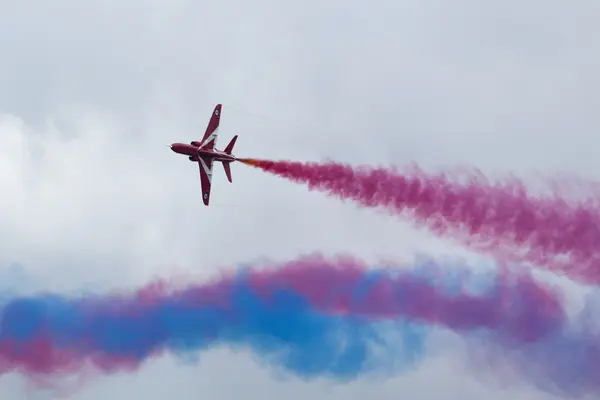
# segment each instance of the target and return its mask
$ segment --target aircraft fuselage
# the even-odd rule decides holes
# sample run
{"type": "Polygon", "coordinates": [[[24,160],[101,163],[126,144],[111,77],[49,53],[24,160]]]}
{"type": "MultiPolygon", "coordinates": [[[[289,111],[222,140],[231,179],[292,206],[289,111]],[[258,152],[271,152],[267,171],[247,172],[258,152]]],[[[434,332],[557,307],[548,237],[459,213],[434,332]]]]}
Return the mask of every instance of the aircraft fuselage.
{"type": "Polygon", "coordinates": [[[170,145],[171,150],[176,153],[188,156],[193,161],[197,161],[199,156],[211,158],[217,161],[227,161],[231,162],[236,160],[235,156],[226,153],[215,149],[211,150],[204,150],[199,147],[190,144],[182,143],[174,143],[170,145]]]}

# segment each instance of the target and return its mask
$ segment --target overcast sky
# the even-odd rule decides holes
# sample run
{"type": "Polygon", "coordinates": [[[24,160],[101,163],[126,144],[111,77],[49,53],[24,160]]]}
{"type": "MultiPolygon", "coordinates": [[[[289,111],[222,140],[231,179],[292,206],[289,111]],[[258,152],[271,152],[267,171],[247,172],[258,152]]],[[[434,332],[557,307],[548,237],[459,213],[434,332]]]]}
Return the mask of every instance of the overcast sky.
{"type": "MultiPolygon", "coordinates": [[[[210,277],[222,268],[265,256],[283,260],[301,253],[350,251],[371,261],[381,257],[406,259],[417,251],[438,254],[459,251],[447,240],[436,239],[404,222],[336,201],[241,165],[233,165],[233,185],[217,167],[209,209],[202,206],[198,168],[163,145],[200,139],[215,103],[224,103],[219,143],[227,143],[233,134],[240,134],[235,151],[240,156],[320,160],[327,158],[368,164],[416,162],[426,168],[469,164],[490,172],[568,172],[599,178],[600,69],[600,2],[589,0],[573,2],[549,0],[487,2],[459,0],[333,0],[293,2],[271,0],[167,1],[0,0],[0,266],[24,265],[31,287],[70,292],[93,286],[132,287],[180,272],[210,277]]],[[[220,350],[204,354],[198,365],[184,365],[166,356],[149,362],[137,373],[94,378],[71,397],[75,399],[197,399],[199,395],[213,400],[270,398],[347,400],[415,398],[430,399],[493,399],[535,400],[553,398],[516,378],[508,390],[500,390],[494,379],[483,380],[464,369],[462,352],[427,360],[417,372],[387,380],[346,383],[304,382],[288,376],[283,381],[248,355],[220,350]]],[[[2,397],[46,399],[45,394],[28,391],[19,377],[0,378],[2,397]]]]}

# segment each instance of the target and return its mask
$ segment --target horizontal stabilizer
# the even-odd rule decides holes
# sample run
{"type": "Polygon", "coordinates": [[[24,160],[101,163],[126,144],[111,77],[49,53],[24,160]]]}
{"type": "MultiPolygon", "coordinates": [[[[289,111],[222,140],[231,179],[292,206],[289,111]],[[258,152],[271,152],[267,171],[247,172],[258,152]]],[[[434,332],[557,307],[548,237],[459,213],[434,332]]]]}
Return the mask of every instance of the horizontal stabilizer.
{"type": "Polygon", "coordinates": [[[230,183],[231,182],[232,182],[231,168],[230,164],[232,163],[228,161],[225,161],[222,163],[227,177],[230,183]]]}
{"type": "Polygon", "coordinates": [[[237,139],[239,135],[235,135],[231,140],[227,146],[224,150],[225,153],[231,155],[237,139]]]}

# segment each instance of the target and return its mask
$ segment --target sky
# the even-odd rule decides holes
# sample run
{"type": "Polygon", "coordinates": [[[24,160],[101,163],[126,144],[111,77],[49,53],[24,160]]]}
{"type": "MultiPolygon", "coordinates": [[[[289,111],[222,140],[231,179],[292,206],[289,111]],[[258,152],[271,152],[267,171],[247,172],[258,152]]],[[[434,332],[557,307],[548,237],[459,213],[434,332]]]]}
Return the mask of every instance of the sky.
{"type": "MultiPolygon", "coordinates": [[[[417,164],[427,169],[468,164],[491,174],[577,174],[591,180],[600,178],[597,150],[600,124],[599,35],[600,6],[596,0],[507,2],[401,0],[280,2],[273,0],[201,2],[188,0],[150,1],[57,0],[52,2],[0,0],[0,267],[6,272],[22,269],[21,288],[71,293],[86,288],[137,287],[157,277],[191,274],[201,278],[215,276],[221,270],[265,257],[281,260],[316,251],[327,253],[350,252],[367,260],[411,258],[417,251],[435,255],[463,253],[452,241],[439,239],[405,221],[345,204],[242,165],[233,164],[233,185],[217,167],[209,209],[202,205],[197,167],[164,145],[201,139],[214,104],[223,103],[219,143],[238,133],[237,156],[303,160],[333,159],[359,164],[417,164]]],[[[361,379],[352,382],[306,381],[265,368],[246,352],[220,349],[204,353],[196,365],[184,365],[169,356],[156,357],[137,372],[95,377],[69,397],[90,400],[105,398],[196,399],[200,393],[215,400],[275,397],[341,400],[414,398],[539,400],[553,398],[516,377],[506,387],[462,368],[465,353],[459,343],[440,357],[432,357],[414,372],[381,380],[361,379]]],[[[19,375],[0,377],[0,390],[11,399],[47,399],[48,393],[32,390],[19,375]]]]}

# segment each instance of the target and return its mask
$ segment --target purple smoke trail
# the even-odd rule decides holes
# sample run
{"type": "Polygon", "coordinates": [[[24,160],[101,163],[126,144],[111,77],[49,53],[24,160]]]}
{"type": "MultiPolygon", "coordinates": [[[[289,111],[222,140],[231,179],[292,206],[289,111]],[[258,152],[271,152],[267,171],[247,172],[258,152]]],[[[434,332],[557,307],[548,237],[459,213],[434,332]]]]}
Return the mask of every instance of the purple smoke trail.
{"type": "Polygon", "coordinates": [[[33,377],[74,373],[91,364],[101,372],[137,369],[141,363],[165,351],[194,352],[222,345],[245,346],[256,352],[266,363],[306,377],[330,377],[350,379],[365,373],[385,373],[398,364],[410,369],[423,357],[428,326],[435,325],[523,354],[529,354],[532,358],[521,358],[517,367],[530,363],[523,375],[527,380],[545,376],[565,395],[579,391],[599,393],[599,381],[585,377],[575,385],[556,372],[600,365],[597,357],[560,353],[553,358],[536,359],[536,355],[574,342],[591,346],[597,339],[587,331],[571,332],[559,293],[523,274],[504,273],[495,277],[471,275],[479,293],[471,293],[458,287],[450,276],[429,276],[424,268],[369,270],[365,264],[351,257],[329,259],[312,255],[277,265],[276,269],[246,269],[211,283],[180,287],[160,282],[129,294],[108,294],[71,299],[58,295],[43,295],[13,299],[2,306],[0,322],[0,373],[18,371],[33,377]]]}

